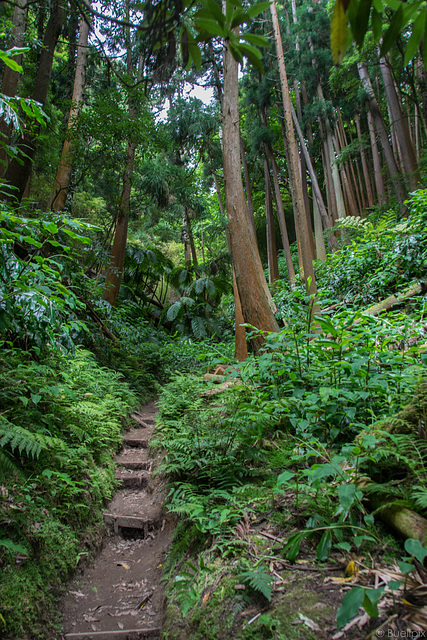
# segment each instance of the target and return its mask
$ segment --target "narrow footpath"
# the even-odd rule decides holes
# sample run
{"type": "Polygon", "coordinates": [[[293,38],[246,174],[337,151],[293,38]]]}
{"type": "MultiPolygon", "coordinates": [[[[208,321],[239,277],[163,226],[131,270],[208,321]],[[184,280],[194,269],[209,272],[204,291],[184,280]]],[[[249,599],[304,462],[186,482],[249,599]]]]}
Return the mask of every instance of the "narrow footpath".
{"type": "Polygon", "coordinates": [[[172,526],[162,509],[164,498],[160,479],[152,478],[153,457],[148,453],[148,444],[154,430],[154,421],[157,410],[154,402],[144,406],[132,416],[139,426],[125,433],[123,440],[123,449],[116,457],[117,467],[116,476],[120,488],[104,513],[104,519],[108,532],[102,550],[93,562],[87,566],[83,574],[70,583],[62,604],[63,616],[62,640],[157,640],[160,636],[162,627],[164,590],[161,584],[162,566],[171,540],[172,526]]]}

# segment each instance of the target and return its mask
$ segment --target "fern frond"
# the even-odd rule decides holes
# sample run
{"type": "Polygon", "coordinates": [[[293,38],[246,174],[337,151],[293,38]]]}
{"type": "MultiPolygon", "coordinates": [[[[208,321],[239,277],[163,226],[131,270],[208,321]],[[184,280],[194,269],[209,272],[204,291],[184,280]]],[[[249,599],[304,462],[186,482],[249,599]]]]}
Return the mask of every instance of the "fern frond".
{"type": "Polygon", "coordinates": [[[0,449],[0,478],[5,478],[15,473],[19,475],[23,475],[21,471],[6,452],[0,449]]]}
{"type": "Polygon", "coordinates": [[[12,451],[12,452],[18,449],[20,454],[25,453],[26,455],[34,458],[39,456],[41,452],[45,447],[37,436],[26,429],[18,426],[10,422],[2,415],[0,418],[0,446],[3,447],[8,446],[12,451]]]}
{"type": "Polygon", "coordinates": [[[264,567],[260,567],[256,570],[248,570],[241,573],[240,576],[243,582],[247,584],[253,589],[264,596],[269,601],[271,601],[272,595],[273,579],[271,575],[266,571],[264,567]]]}

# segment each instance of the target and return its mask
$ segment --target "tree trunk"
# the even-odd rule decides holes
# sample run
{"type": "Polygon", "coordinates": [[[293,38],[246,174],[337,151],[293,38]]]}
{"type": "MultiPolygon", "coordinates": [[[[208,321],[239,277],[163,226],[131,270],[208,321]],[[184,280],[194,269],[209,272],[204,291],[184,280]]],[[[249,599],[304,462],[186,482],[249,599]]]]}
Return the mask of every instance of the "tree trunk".
{"type": "Polygon", "coordinates": [[[266,223],[267,245],[269,283],[272,284],[279,279],[279,274],[276,243],[273,210],[271,183],[267,158],[264,158],[265,195],[266,211],[266,223]]]}
{"type": "Polygon", "coordinates": [[[251,185],[249,175],[248,166],[246,161],[246,157],[243,140],[241,133],[240,134],[240,151],[244,177],[246,194],[248,211],[250,221],[253,227],[253,230],[256,235],[256,229],[255,224],[251,185]]]}
{"type": "Polygon", "coordinates": [[[364,89],[368,97],[370,110],[374,119],[375,127],[379,135],[385,158],[396,197],[401,206],[401,211],[406,210],[403,204],[408,195],[407,191],[402,184],[394,155],[388,139],[388,133],[385,126],[370,80],[367,67],[359,63],[358,65],[359,75],[364,89]]]}
{"type": "MultiPolygon", "coordinates": [[[[295,272],[292,259],[286,222],[282,198],[281,195],[276,162],[271,146],[268,142],[264,142],[263,144],[265,156],[265,160],[267,163],[267,169],[269,173],[269,164],[272,170],[274,190],[277,214],[281,235],[283,248],[285,256],[288,274],[288,280],[291,287],[295,284],[295,272]]],[[[261,107],[261,115],[264,126],[267,127],[267,120],[265,111],[265,107],[261,107]]]]}
{"type": "MultiPolygon", "coordinates": [[[[238,291],[244,317],[247,323],[263,331],[277,332],[279,328],[274,315],[275,308],[271,295],[267,296],[268,287],[260,263],[255,254],[259,251],[252,241],[241,174],[239,117],[238,104],[238,62],[233,58],[226,39],[223,52],[224,60],[223,129],[223,159],[227,215],[229,221],[230,241],[238,291]]],[[[254,350],[258,351],[265,342],[261,334],[252,339],[254,350]]]]}
{"type": "MultiPolygon", "coordinates": [[[[17,0],[14,10],[13,17],[13,47],[22,48],[25,43],[25,24],[26,0],[17,0]]],[[[20,74],[16,71],[12,70],[9,66],[5,65],[2,81],[2,93],[8,97],[12,97],[16,96],[18,88],[20,74]]],[[[0,118],[0,140],[7,145],[10,139],[11,127],[3,118],[0,118]]],[[[0,178],[5,174],[8,158],[5,146],[3,144],[0,148],[0,178]]],[[[22,62],[22,54],[14,57],[14,61],[21,65],[22,62]]]]}
{"type": "MultiPolygon", "coordinates": [[[[32,98],[44,106],[46,100],[49,87],[55,48],[62,29],[64,18],[64,8],[61,0],[52,0],[50,17],[45,30],[42,49],[37,70],[32,98]]],[[[26,155],[13,159],[8,168],[5,175],[5,181],[12,189],[7,199],[11,201],[21,201],[32,170],[32,164],[35,156],[39,127],[27,128],[19,147],[19,151],[26,155]]]]}
{"type": "Polygon", "coordinates": [[[374,127],[373,119],[372,115],[370,111],[367,112],[367,118],[371,142],[372,155],[373,159],[374,171],[374,176],[378,200],[379,204],[382,205],[386,202],[384,183],[383,179],[376,135],[374,127]]]}
{"type": "MultiPolygon", "coordinates": [[[[305,158],[305,162],[309,172],[312,184],[313,195],[316,202],[318,212],[325,230],[331,228],[332,222],[328,212],[325,207],[322,194],[318,183],[317,176],[311,161],[305,142],[293,105],[291,105],[292,116],[296,132],[299,139],[301,149],[305,158]]],[[[336,237],[331,235],[328,239],[329,248],[333,251],[337,248],[336,237]]]]}
{"type": "Polygon", "coordinates": [[[374,207],[374,201],[371,184],[371,181],[366,157],[366,153],[364,148],[361,130],[359,114],[356,113],[355,116],[356,130],[360,145],[360,152],[361,160],[366,192],[368,205],[369,209],[374,207]]]}
{"type": "Polygon", "coordinates": [[[275,2],[273,1],[270,6],[278,63],[282,94],[284,113],[284,119],[287,138],[290,161],[288,169],[295,219],[299,234],[301,246],[301,254],[307,293],[312,294],[317,294],[317,286],[313,266],[309,233],[305,211],[301,180],[300,178],[298,150],[295,139],[291,110],[291,104],[281,38],[275,2]]]}
{"type": "MultiPolygon", "coordinates": [[[[103,298],[113,306],[116,306],[123,275],[123,271],[126,247],[130,208],[131,184],[134,164],[136,145],[132,140],[129,140],[127,146],[127,153],[123,178],[123,185],[121,199],[118,212],[118,216],[113,244],[111,252],[110,261],[105,280],[103,298]]],[[[132,56],[130,36],[130,30],[127,28],[127,73],[130,78],[132,75],[132,56]]],[[[129,102],[129,118],[131,122],[135,117],[135,107],[130,97],[129,102]]],[[[130,0],[126,0],[126,15],[129,16],[130,10],[130,0]]],[[[142,75],[142,55],[139,60],[139,65],[138,76],[142,75]]]]}
{"type": "Polygon", "coordinates": [[[391,71],[387,61],[384,57],[380,59],[380,67],[388,105],[390,114],[390,123],[395,130],[401,154],[403,169],[409,181],[410,190],[413,191],[420,187],[420,177],[417,165],[416,153],[411,136],[407,118],[404,116],[401,104],[395,88],[391,71]]]}
{"type": "MultiPolygon", "coordinates": [[[[234,301],[235,309],[235,358],[239,361],[245,361],[248,356],[248,352],[246,336],[246,327],[241,326],[245,321],[243,315],[236,278],[234,266],[232,269],[234,301]]],[[[213,172],[214,181],[221,215],[225,217],[226,214],[218,181],[217,175],[213,172]]],[[[226,232],[226,240],[229,253],[232,254],[230,231],[227,227],[226,232]]]]}
{"type": "Polygon", "coordinates": [[[323,262],[326,260],[326,251],[323,232],[323,226],[322,221],[319,210],[317,200],[313,197],[313,212],[315,232],[316,250],[316,259],[323,262]]]}
{"type": "Polygon", "coordinates": [[[72,99],[70,112],[67,127],[67,132],[62,151],[61,157],[54,184],[54,191],[51,208],[55,211],[64,211],[71,177],[73,157],[74,153],[70,139],[75,122],[80,112],[84,92],[88,51],[88,38],[90,26],[83,15],[80,22],[79,39],[77,49],[77,56],[72,99]]]}

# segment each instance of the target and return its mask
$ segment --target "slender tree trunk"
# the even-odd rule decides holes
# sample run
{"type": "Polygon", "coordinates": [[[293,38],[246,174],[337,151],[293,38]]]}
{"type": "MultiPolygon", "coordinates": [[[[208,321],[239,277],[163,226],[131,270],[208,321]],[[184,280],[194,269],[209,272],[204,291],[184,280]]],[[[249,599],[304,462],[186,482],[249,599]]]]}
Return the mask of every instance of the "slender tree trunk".
{"type": "MultiPolygon", "coordinates": [[[[62,29],[64,18],[64,10],[62,0],[52,0],[50,17],[45,30],[42,49],[37,70],[32,98],[44,106],[46,100],[49,87],[55,48],[62,29]]],[[[9,165],[5,175],[5,182],[13,188],[8,199],[12,201],[21,201],[32,170],[32,165],[36,150],[39,127],[27,128],[18,149],[25,155],[14,158],[9,165]]]]}
{"type": "Polygon", "coordinates": [[[401,103],[397,93],[388,61],[384,57],[380,59],[380,68],[390,113],[390,121],[396,132],[402,158],[403,169],[409,180],[410,189],[414,190],[420,186],[420,177],[418,169],[415,148],[410,134],[410,130],[407,118],[404,116],[401,103]]]}
{"type": "Polygon", "coordinates": [[[388,139],[388,133],[385,126],[370,80],[367,67],[359,63],[358,68],[361,81],[369,100],[369,106],[374,120],[375,126],[380,138],[383,151],[396,197],[401,206],[401,210],[404,210],[404,202],[408,195],[406,190],[402,184],[394,155],[388,139]]]}
{"type": "Polygon", "coordinates": [[[299,160],[292,119],[291,104],[281,38],[275,2],[273,1],[270,6],[278,62],[282,93],[285,126],[288,143],[290,162],[288,169],[295,218],[300,238],[302,259],[307,293],[316,294],[317,290],[316,280],[314,272],[309,233],[305,211],[301,180],[299,170],[299,160]]]}
{"type": "MultiPolygon", "coordinates": [[[[309,172],[312,184],[313,195],[317,205],[318,212],[325,230],[332,227],[332,222],[324,203],[322,194],[317,179],[317,174],[312,164],[310,156],[306,147],[305,142],[293,105],[291,105],[292,116],[296,132],[300,143],[300,147],[304,156],[306,165],[309,172]]],[[[328,239],[329,247],[332,251],[337,248],[336,239],[333,235],[328,239]]]]}
{"type": "Polygon", "coordinates": [[[80,22],[79,39],[77,49],[77,56],[73,90],[71,106],[67,127],[67,132],[62,151],[61,157],[54,184],[54,193],[52,199],[52,209],[56,211],[63,211],[65,207],[70,181],[72,169],[72,164],[74,152],[70,138],[76,119],[80,112],[84,93],[88,52],[88,38],[90,26],[83,15],[80,22]]]}
{"type": "MultiPolygon", "coordinates": [[[[127,146],[127,153],[123,178],[123,186],[116,227],[111,254],[110,261],[105,280],[103,298],[113,306],[116,306],[123,275],[124,262],[126,249],[128,228],[130,209],[131,185],[135,157],[136,143],[129,139],[127,146]]],[[[127,31],[127,73],[130,79],[132,75],[132,56],[130,34],[129,28],[127,31]]],[[[133,121],[136,113],[132,98],[130,96],[129,101],[129,120],[133,121]]],[[[129,17],[130,9],[130,0],[126,1],[126,13],[129,17]]],[[[137,76],[142,75],[142,55],[139,62],[140,68],[137,76]]]]}
{"type": "Polygon", "coordinates": [[[324,239],[322,219],[321,218],[317,201],[314,197],[313,200],[313,212],[315,232],[316,250],[316,259],[323,262],[326,260],[326,251],[324,239]]]}
{"type": "MultiPolygon", "coordinates": [[[[25,43],[25,24],[26,0],[17,0],[14,8],[13,19],[14,28],[12,33],[13,37],[13,47],[22,48],[25,43]]],[[[2,86],[1,90],[3,94],[9,97],[14,97],[17,93],[19,81],[19,73],[11,69],[9,66],[5,65],[2,81],[2,86]]],[[[0,146],[0,178],[5,174],[8,158],[5,146],[9,143],[11,131],[10,125],[2,118],[0,118],[0,140],[6,144],[0,146]]],[[[22,64],[22,54],[13,57],[16,63],[22,64]]]]}
{"type": "MultiPolygon", "coordinates": [[[[356,217],[358,212],[354,194],[350,177],[348,170],[348,163],[345,163],[341,166],[340,173],[345,195],[347,199],[347,204],[346,208],[347,214],[352,215],[356,217]]],[[[338,129],[336,126],[335,132],[335,136],[333,136],[333,141],[337,156],[339,156],[343,147],[343,146],[340,142],[338,129]]]]}
{"type": "Polygon", "coordinates": [[[266,223],[267,245],[269,283],[272,284],[279,279],[279,273],[276,242],[273,209],[271,183],[267,158],[265,156],[264,161],[265,194],[266,212],[266,223]]]}
{"type": "Polygon", "coordinates": [[[361,130],[359,113],[358,115],[356,112],[355,116],[356,130],[360,145],[360,152],[361,160],[366,192],[368,204],[369,209],[374,207],[374,200],[372,192],[371,181],[366,157],[366,153],[364,148],[361,130]]]}
{"type": "MultiPolygon", "coordinates": [[[[227,215],[229,220],[230,242],[238,290],[244,318],[250,324],[264,331],[278,332],[279,328],[274,315],[275,308],[271,295],[267,297],[268,288],[263,271],[259,267],[260,262],[254,253],[259,251],[252,241],[241,174],[239,117],[238,104],[238,62],[233,58],[226,39],[223,52],[224,60],[223,127],[223,159],[227,215]]],[[[253,349],[257,352],[265,342],[261,335],[252,339],[253,349]]]]}
{"type": "Polygon", "coordinates": [[[377,194],[379,204],[382,205],[385,203],[385,191],[382,173],[381,169],[381,165],[373,119],[372,115],[370,111],[368,111],[367,116],[369,130],[371,142],[372,153],[374,169],[374,175],[377,194]]]}

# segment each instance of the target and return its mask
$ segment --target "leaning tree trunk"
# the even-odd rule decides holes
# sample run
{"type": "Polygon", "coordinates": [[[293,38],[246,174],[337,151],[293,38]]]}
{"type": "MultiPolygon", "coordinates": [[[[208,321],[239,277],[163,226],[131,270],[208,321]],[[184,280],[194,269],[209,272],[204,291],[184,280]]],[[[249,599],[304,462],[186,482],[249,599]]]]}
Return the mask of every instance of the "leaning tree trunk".
{"type": "Polygon", "coordinates": [[[74,153],[70,139],[75,122],[80,112],[84,92],[88,51],[88,38],[90,26],[83,15],[80,23],[79,38],[77,52],[76,66],[71,107],[68,121],[66,137],[63,147],[61,157],[54,184],[54,192],[51,206],[54,211],[63,211],[65,207],[71,177],[73,157],[74,153]]]}
{"type": "Polygon", "coordinates": [[[288,169],[295,219],[299,234],[301,246],[301,254],[307,293],[316,294],[317,290],[316,280],[314,272],[310,241],[301,182],[298,151],[294,134],[291,110],[291,105],[281,37],[275,2],[273,1],[270,6],[277,55],[283,102],[285,128],[287,137],[290,162],[288,169]]]}
{"type": "MultiPolygon", "coordinates": [[[[49,20],[44,35],[43,44],[36,75],[32,98],[43,106],[46,101],[49,87],[55,48],[62,29],[65,14],[62,0],[52,0],[52,7],[49,20]]],[[[8,200],[13,201],[21,201],[32,170],[32,164],[35,156],[39,127],[27,128],[18,149],[21,153],[10,163],[5,175],[5,181],[12,188],[8,200]]]]}
{"type": "MultiPolygon", "coordinates": [[[[245,321],[263,331],[277,332],[279,328],[274,315],[274,304],[271,296],[267,295],[268,287],[260,263],[255,254],[258,250],[252,241],[246,203],[241,174],[239,117],[238,106],[238,63],[233,57],[226,39],[223,52],[224,60],[223,128],[223,160],[227,216],[229,221],[230,241],[238,291],[245,321]]],[[[265,341],[260,334],[252,339],[254,350],[258,351],[265,341]]]]}
{"type": "MultiPolygon", "coordinates": [[[[25,22],[26,0],[17,0],[14,10],[13,17],[13,47],[22,48],[25,43],[25,22]]],[[[5,65],[2,81],[2,86],[1,90],[4,95],[10,97],[14,97],[17,93],[19,81],[19,72],[11,69],[8,65],[5,65]]],[[[0,147],[0,178],[4,175],[6,169],[8,157],[6,151],[6,146],[9,142],[11,131],[11,125],[5,121],[4,118],[0,118],[0,138],[5,144],[0,147]]],[[[14,57],[14,61],[21,65],[22,59],[22,54],[14,57]]]]}

